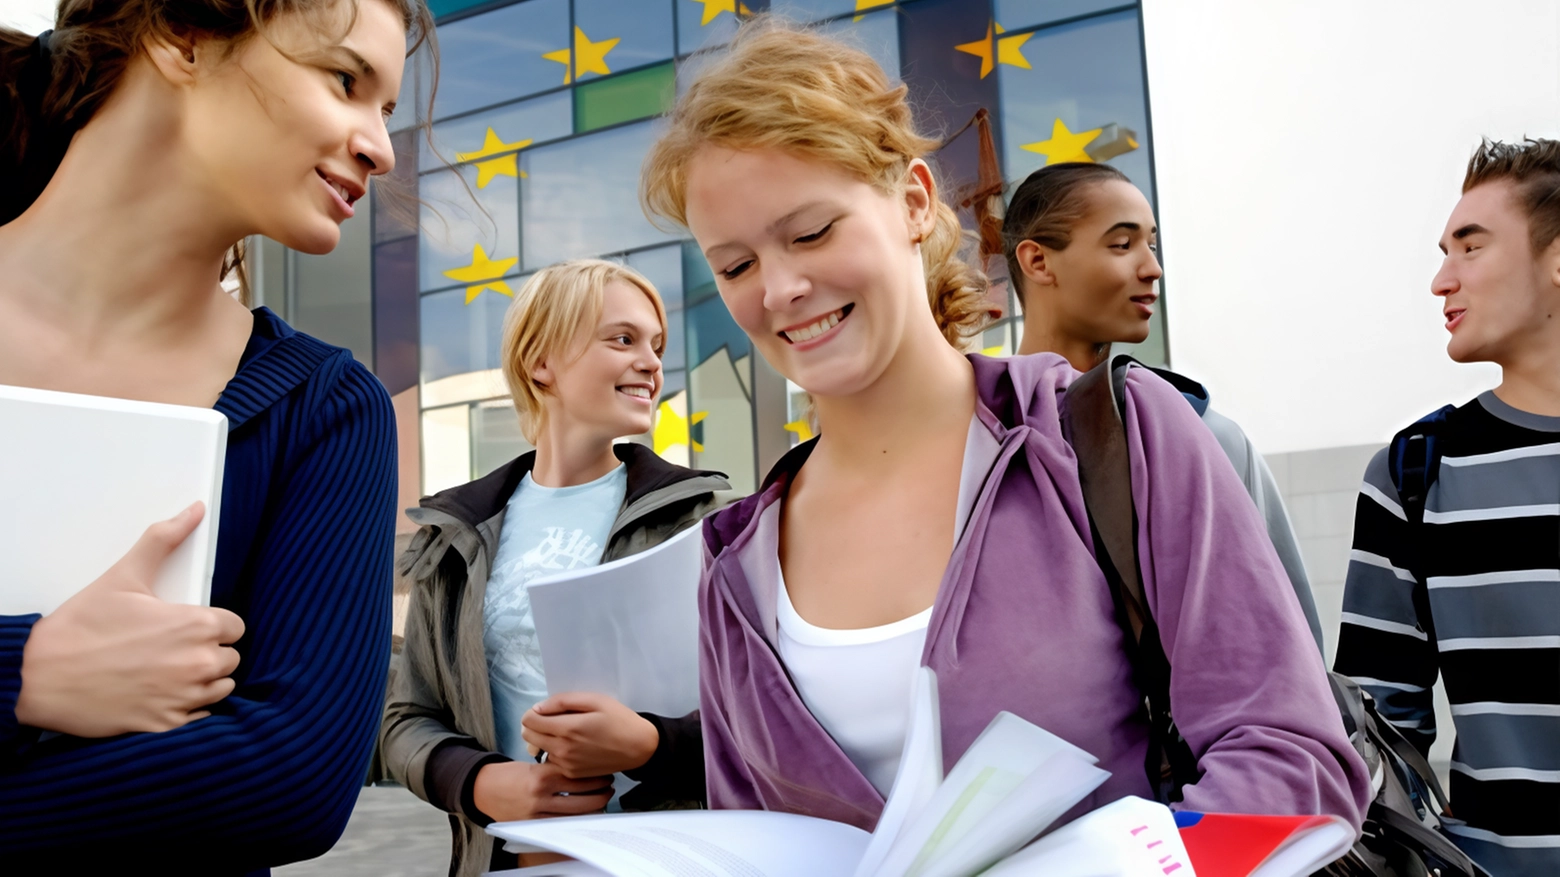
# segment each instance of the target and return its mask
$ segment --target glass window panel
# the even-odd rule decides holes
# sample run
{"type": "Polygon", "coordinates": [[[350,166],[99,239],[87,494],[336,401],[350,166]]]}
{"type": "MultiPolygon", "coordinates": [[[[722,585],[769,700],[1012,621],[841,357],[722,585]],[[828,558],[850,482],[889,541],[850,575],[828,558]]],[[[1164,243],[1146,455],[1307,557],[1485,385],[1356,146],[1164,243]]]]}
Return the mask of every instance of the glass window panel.
{"type": "Polygon", "coordinates": [[[518,97],[564,85],[569,68],[565,62],[547,59],[544,55],[569,50],[569,0],[529,0],[438,27],[441,60],[434,118],[440,119],[462,112],[498,104],[518,97]]]}
{"type": "Polygon", "coordinates": [[[1009,30],[1044,24],[1078,16],[1131,4],[1133,0],[995,0],[995,14],[997,23],[1009,30]]]}
{"type": "Polygon", "coordinates": [[[682,248],[682,264],[685,307],[689,307],[719,294],[708,262],[694,241],[684,241],[682,248]]]}
{"type": "Polygon", "coordinates": [[[673,240],[672,236],[653,227],[640,209],[638,198],[638,177],[643,158],[658,132],[655,123],[649,121],[602,131],[521,153],[521,165],[528,175],[520,200],[526,234],[524,257],[527,270],[561,260],[622,251],[673,240]]]}
{"type": "Polygon", "coordinates": [[[371,368],[373,364],[372,327],[373,246],[370,220],[372,201],[371,195],[368,203],[359,202],[355,216],[341,223],[339,244],[330,252],[321,256],[292,252],[288,319],[293,326],[329,343],[350,349],[356,359],[371,368]]]}
{"type": "Polygon", "coordinates": [[[417,241],[414,237],[374,246],[373,335],[375,373],[393,396],[418,384],[418,332],[419,301],[416,286],[417,241]]]}
{"type": "Polygon", "coordinates": [[[396,165],[389,174],[370,179],[375,244],[416,236],[417,231],[418,206],[417,201],[418,176],[415,168],[421,131],[407,130],[391,135],[391,142],[396,165]]]}
{"type": "Polygon", "coordinates": [[[678,55],[688,55],[701,49],[720,45],[730,40],[741,24],[737,14],[741,10],[757,12],[767,4],[753,0],[742,2],[738,0],[676,0],[678,55]]]}
{"type": "Polygon", "coordinates": [[[450,407],[423,411],[422,417],[422,455],[423,493],[427,495],[471,481],[471,451],[470,418],[466,404],[450,407]]]}
{"type": "Polygon", "coordinates": [[[501,173],[485,175],[480,163],[432,173],[422,176],[419,190],[423,201],[420,212],[419,289],[426,291],[463,284],[473,296],[514,289],[501,279],[519,273],[520,245],[518,211],[518,178],[501,173]]]}
{"type": "Polygon", "coordinates": [[[663,380],[662,399],[669,398],[675,394],[681,392],[686,388],[687,378],[687,371],[681,369],[673,371],[665,371],[663,380]]]}
{"type": "Polygon", "coordinates": [[[434,125],[432,130],[434,146],[430,148],[426,138],[420,138],[421,152],[420,168],[425,171],[462,161],[461,156],[470,162],[495,161],[495,167],[505,171],[512,170],[514,159],[493,159],[498,154],[569,136],[574,132],[571,93],[563,90],[506,106],[434,125]]]}
{"type": "Polygon", "coordinates": [[[670,110],[675,99],[676,87],[674,64],[668,63],[581,85],[574,89],[576,129],[583,133],[623,122],[661,114],[670,110]]]}
{"type": "Polygon", "coordinates": [[[865,51],[877,61],[891,80],[897,83],[900,79],[900,68],[898,14],[897,10],[887,10],[871,14],[840,19],[823,26],[823,32],[848,42],[865,51]]]}
{"type": "Polygon", "coordinates": [[[677,62],[676,85],[678,98],[684,94],[702,71],[716,61],[726,56],[728,49],[718,48],[698,53],[690,57],[684,58],[677,62]]]}
{"type": "MultiPolygon", "coordinates": [[[[574,0],[574,24],[595,41],[619,39],[603,60],[611,71],[627,70],[673,57],[674,52],[672,0],[574,0]]],[[[578,78],[584,80],[593,75],[580,69],[578,78]]]]}
{"type": "Polygon", "coordinates": [[[1005,177],[1015,184],[1049,162],[1103,159],[1122,171],[1153,200],[1149,161],[1149,138],[1137,12],[1132,10],[1036,32],[1022,48],[1032,69],[999,64],[1003,115],[1002,148],[1005,177]]]}
{"type": "Polygon", "coordinates": [[[692,466],[726,472],[735,491],[741,494],[751,493],[755,487],[755,455],[752,404],[729,350],[722,348],[690,371],[689,378],[688,419],[692,466]]]}
{"type": "Polygon", "coordinates": [[[520,429],[518,415],[510,400],[506,399],[482,402],[471,406],[472,478],[480,478],[534,448],[524,437],[520,429]]]}
{"type": "Polygon", "coordinates": [[[729,348],[731,358],[736,359],[749,354],[750,342],[747,336],[732,319],[723,302],[717,296],[703,301],[686,309],[685,314],[689,360],[693,363],[701,363],[722,348],[729,348]]]}
{"type": "Polygon", "coordinates": [[[892,4],[895,0],[772,0],[770,7],[773,12],[794,20],[805,21],[816,21],[826,18],[892,4]]]}
{"type": "Polygon", "coordinates": [[[421,380],[425,384],[455,375],[498,368],[501,363],[500,348],[504,315],[511,301],[509,297],[488,293],[467,304],[462,289],[423,296],[420,301],[420,318],[421,380]]]}
{"type": "Polygon", "coordinates": [[[431,12],[437,19],[478,6],[491,3],[493,0],[428,0],[427,4],[431,12]]]}
{"type": "Polygon", "coordinates": [[[682,309],[683,303],[683,284],[682,249],[680,245],[674,245],[638,251],[628,255],[625,260],[626,264],[642,274],[655,285],[668,310],[682,309]]]}

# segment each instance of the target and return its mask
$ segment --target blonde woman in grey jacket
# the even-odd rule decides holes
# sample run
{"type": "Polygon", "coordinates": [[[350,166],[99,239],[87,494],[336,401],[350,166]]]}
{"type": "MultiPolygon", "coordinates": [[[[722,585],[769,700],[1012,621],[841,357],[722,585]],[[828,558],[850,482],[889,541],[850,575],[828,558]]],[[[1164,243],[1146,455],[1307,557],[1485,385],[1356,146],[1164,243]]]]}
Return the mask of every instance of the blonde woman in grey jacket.
{"type": "Polygon", "coordinates": [[[413,581],[401,661],[391,688],[381,731],[381,749],[388,773],[420,797],[450,813],[455,835],[450,874],[473,875],[518,864],[481,829],[490,822],[600,812],[612,798],[612,775],[621,772],[640,783],[620,801],[625,810],[697,805],[705,796],[699,716],[667,717],[636,713],[606,695],[547,692],[525,582],[540,575],[597,564],[641,552],[692,526],[718,506],[730,486],[720,473],[695,471],[668,463],[641,445],[613,440],[650,430],[662,384],[661,357],[666,341],[666,312],[652,284],[632,269],[602,260],[580,260],[545,268],[524,284],[506,318],[502,347],[504,371],[524,432],[537,448],[482,478],[424,499],[409,515],[421,528],[400,560],[400,571],[413,581]]]}

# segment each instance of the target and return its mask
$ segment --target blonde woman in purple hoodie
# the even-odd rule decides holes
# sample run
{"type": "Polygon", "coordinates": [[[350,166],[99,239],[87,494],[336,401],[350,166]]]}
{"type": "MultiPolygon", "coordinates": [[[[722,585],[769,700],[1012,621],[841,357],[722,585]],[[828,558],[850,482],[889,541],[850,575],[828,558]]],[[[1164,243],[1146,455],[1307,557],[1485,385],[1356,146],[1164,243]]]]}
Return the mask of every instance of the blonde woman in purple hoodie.
{"type": "MultiPolygon", "coordinates": [[[[709,567],[701,591],[704,743],[710,806],[791,811],[872,827],[880,814],[904,742],[914,668],[930,665],[939,676],[945,764],[952,765],[998,711],[1009,710],[1093,753],[1113,775],[1079,810],[1132,794],[1154,796],[1144,765],[1149,733],[1107,584],[1095,560],[1075,459],[1057,421],[1061,394],[1078,373],[1056,354],[1000,359],[961,355],[952,344],[980,329],[985,279],[958,258],[962,234],[924,157],[936,143],[916,133],[904,94],[865,53],[815,33],[763,21],[751,25],[683,96],[646,164],[642,195],[650,212],[688,227],[712,269],[723,301],[766,361],[813,396],[821,436],[784,456],[757,493],[706,522],[709,567]]],[[[1145,369],[1127,375],[1126,410],[1144,585],[1172,667],[1171,698],[1200,775],[1176,806],[1213,811],[1337,814],[1358,826],[1371,792],[1365,766],[1347,741],[1315,647],[1258,515],[1216,442],[1176,390],[1145,369]]]]}

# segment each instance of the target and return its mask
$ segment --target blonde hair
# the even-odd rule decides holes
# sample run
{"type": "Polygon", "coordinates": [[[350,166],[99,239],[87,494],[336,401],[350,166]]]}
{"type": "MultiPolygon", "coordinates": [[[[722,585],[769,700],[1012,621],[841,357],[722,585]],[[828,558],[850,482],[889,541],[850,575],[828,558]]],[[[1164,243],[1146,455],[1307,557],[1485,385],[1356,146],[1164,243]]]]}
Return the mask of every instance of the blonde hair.
{"type": "Polygon", "coordinates": [[[583,331],[591,331],[601,319],[606,285],[621,280],[643,291],[653,304],[661,327],[661,340],[656,349],[657,356],[664,353],[668,323],[664,305],[654,285],[640,273],[624,265],[602,259],[583,259],[563,262],[541,269],[529,278],[516,295],[505,316],[501,349],[503,374],[519,417],[523,436],[534,445],[541,429],[545,412],[543,400],[549,389],[535,379],[533,372],[548,358],[569,353],[583,331]]]}
{"type": "MultiPolygon", "coordinates": [[[[652,148],[644,163],[640,198],[647,214],[686,226],[687,170],[696,153],[706,144],[745,150],[774,149],[837,167],[885,192],[899,192],[913,160],[927,157],[940,143],[916,132],[904,85],[893,86],[879,65],[865,52],[832,38],[762,15],[739,30],[727,55],[701,72],[669,116],[669,129],[652,148]]],[[[987,278],[959,256],[967,238],[953,209],[939,200],[935,206],[935,226],[921,243],[929,304],[942,334],[956,347],[983,328],[988,319],[987,278]]]]}

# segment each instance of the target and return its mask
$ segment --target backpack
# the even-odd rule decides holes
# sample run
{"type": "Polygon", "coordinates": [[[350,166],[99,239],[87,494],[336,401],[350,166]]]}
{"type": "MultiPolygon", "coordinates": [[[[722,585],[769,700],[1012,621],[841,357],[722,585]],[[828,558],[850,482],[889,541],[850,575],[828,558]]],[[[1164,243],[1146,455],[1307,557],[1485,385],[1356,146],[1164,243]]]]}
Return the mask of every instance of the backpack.
{"type": "MultiPolygon", "coordinates": [[[[1130,465],[1122,408],[1126,373],[1137,361],[1120,354],[1091,369],[1067,387],[1061,418],[1064,435],[1075,453],[1098,564],[1109,584],[1137,685],[1143,693],[1150,735],[1145,769],[1157,799],[1166,804],[1180,800],[1180,790],[1200,778],[1195,754],[1177,731],[1171,712],[1169,684],[1171,669],[1144,594],[1137,556],[1137,520],[1133,505],[1130,465]]],[[[1428,762],[1396,728],[1378,716],[1372,698],[1348,677],[1329,672],[1329,682],[1350,742],[1370,769],[1375,795],[1366,814],[1362,835],[1348,854],[1318,874],[1338,877],[1489,877],[1438,830],[1442,822],[1430,799],[1444,811],[1450,809],[1445,794],[1428,762]]],[[[1410,478],[1417,459],[1420,473],[1430,468],[1432,444],[1426,439],[1424,457],[1405,439],[1403,455],[1410,478]]],[[[1417,493],[1421,509],[1428,483],[1417,493]]],[[[1420,437],[1433,436],[1433,430],[1418,430],[1420,437]]]]}

